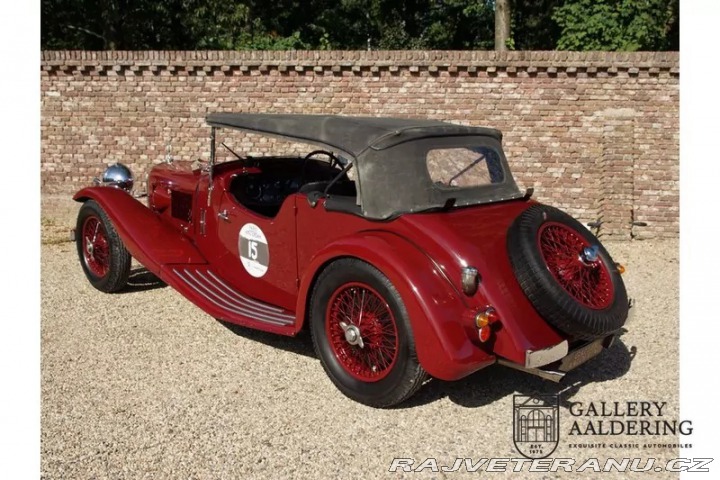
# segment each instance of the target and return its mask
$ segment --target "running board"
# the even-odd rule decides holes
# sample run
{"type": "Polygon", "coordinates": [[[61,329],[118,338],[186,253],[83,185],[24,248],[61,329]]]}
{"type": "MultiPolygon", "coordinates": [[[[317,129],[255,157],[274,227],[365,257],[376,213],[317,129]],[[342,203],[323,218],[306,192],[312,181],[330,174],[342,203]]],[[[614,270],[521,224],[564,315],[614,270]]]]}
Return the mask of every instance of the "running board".
{"type": "Polygon", "coordinates": [[[291,334],[287,328],[294,329],[295,321],[295,314],[282,308],[256,300],[236,290],[206,265],[183,264],[185,265],[167,265],[163,267],[163,280],[170,284],[207,313],[220,320],[278,333],[291,334]]]}

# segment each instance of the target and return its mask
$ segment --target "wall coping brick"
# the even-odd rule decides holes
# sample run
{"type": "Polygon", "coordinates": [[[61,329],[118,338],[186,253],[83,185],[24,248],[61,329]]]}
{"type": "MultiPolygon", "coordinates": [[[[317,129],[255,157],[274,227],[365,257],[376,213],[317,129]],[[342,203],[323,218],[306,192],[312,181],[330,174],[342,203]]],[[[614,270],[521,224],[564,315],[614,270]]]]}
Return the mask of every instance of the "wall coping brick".
{"type": "Polygon", "coordinates": [[[556,51],[512,51],[506,52],[484,51],[41,51],[41,68],[46,71],[64,70],[85,72],[89,69],[109,70],[114,68],[136,70],[140,67],[212,67],[208,71],[224,67],[247,67],[251,69],[288,67],[318,71],[352,67],[385,69],[408,68],[412,71],[446,69],[485,69],[491,67],[512,72],[523,71],[535,72],[542,71],[575,73],[579,68],[591,74],[604,70],[614,72],[621,70],[634,74],[645,71],[652,75],[665,71],[675,74],[679,74],[679,52],[578,52],[556,51]]]}

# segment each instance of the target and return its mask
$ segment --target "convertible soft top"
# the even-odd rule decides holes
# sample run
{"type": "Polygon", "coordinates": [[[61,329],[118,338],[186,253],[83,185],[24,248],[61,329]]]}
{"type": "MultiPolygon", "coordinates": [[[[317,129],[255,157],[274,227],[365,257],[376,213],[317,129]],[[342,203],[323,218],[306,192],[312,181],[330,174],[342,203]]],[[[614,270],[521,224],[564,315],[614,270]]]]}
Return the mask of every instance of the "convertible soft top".
{"type": "Polygon", "coordinates": [[[377,117],[360,117],[329,115],[273,114],[213,113],[206,116],[207,123],[213,127],[232,128],[296,139],[312,143],[320,144],[343,151],[357,157],[368,149],[381,150],[408,140],[439,136],[461,136],[476,135],[489,136],[501,141],[501,133],[496,129],[466,126],[433,120],[377,117]]]}

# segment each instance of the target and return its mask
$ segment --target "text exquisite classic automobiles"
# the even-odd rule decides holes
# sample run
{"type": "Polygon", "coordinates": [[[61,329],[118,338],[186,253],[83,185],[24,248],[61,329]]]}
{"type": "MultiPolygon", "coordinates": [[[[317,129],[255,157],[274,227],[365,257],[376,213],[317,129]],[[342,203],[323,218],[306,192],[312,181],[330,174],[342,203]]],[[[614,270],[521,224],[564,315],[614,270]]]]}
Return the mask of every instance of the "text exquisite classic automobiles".
{"type": "Polygon", "coordinates": [[[80,263],[90,283],[102,292],[117,292],[127,284],[131,256],[210,315],[223,321],[290,336],[309,329],[318,357],[331,380],[348,397],[372,406],[387,407],[409,398],[428,376],[454,381],[497,362],[557,381],[568,371],[607,348],[628,317],[628,299],[618,266],[592,233],[568,214],[530,199],[532,191],[520,192],[511,174],[497,130],[428,120],[331,116],[216,113],[208,115],[210,160],[193,169],[191,162],[166,162],[152,168],[147,181],[147,206],[131,195],[132,175],[123,165],[112,165],[103,176],[102,185],[81,189],[73,198],[82,203],[75,233],[80,263]],[[237,129],[323,147],[299,156],[241,156],[222,143],[238,159],[216,163],[217,129],[237,129]]]}

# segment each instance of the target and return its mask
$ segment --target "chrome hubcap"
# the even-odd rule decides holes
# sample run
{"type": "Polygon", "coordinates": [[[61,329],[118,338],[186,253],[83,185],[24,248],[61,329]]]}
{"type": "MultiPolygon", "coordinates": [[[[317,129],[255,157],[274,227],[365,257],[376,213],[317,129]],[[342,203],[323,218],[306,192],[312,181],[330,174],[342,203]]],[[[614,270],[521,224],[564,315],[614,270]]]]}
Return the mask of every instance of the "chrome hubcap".
{"type": "Polygon", "coordinates": [[[363,349],[364,344],[358,327],[354,325],[344,322],[340,322],[340,325],[343,330],[345,335],[345,340],[351,345],[358,346],[363,349]]]}
{"type": "Polygon", "coordinates": [[[589,247],[584,247],[581,254],[581,258],[584,262],[588,263],[592,263],[598,261],[599,249],[598,245],[594,245],[589,247]]]}

